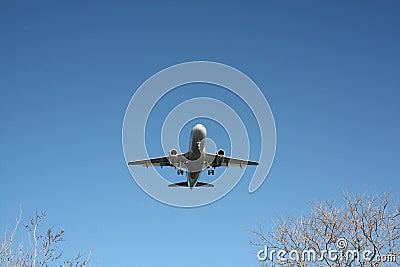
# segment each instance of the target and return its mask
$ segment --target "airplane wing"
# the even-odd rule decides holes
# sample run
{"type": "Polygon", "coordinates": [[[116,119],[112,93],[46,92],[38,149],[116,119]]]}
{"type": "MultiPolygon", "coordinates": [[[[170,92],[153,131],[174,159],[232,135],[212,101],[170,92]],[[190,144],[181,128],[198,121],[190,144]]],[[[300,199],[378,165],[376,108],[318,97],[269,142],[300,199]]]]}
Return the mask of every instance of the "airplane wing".
{"type": "Polygon", "coordinates": [[[259,163],[258,162],[240,159],[233,158],[224,156],[222,157],[216,154],[211,154],[207,153],[207,158],[212,158],[211,167],[218,167],[222,166],[227,167],[243,167],[249,165],[259,165],[259,163]]]}
{"type": "Polygon", "coordinates": [[[149,166],[162,166],[160,167],[167,166],[172,166],[172,165],[168,159],[168,157],[164,156],[165,157],[154,158],[142,160],[132,161],[128,162],[128,165],[140,165],[148,167],[149,166]]]}
{"type": "Polygon", "coordinates": [[[177,155],[172,157],[170,156],[166,156],[157,158],[153,158],[141,160],[133,161],[128,162],[128,165],[141,165],[146,167],[153,166],[161,166],[159,167],[169,166],[176,167],[185,168],[187,164],[187,160],[185,156],[185,154],[179,154],[177,155]],[[174,164],[170,163],[173,162],[174,164]]]}

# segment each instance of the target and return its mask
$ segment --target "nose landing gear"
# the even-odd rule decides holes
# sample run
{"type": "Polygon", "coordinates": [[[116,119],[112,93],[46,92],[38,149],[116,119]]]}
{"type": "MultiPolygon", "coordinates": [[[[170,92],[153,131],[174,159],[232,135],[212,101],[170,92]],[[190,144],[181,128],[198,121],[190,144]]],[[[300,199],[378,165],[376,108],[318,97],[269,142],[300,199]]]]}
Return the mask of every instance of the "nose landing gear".
{"type": "Polygon", "coordinates": [[[178,175],[183,175],[183,170],[182,169],[178,169],[177,172],[178,175]]]}
{"type": "Polygon", "coordinates": [[[209,169],[208,171],[208,175],[214,175],[214,169],[209,169]]]}

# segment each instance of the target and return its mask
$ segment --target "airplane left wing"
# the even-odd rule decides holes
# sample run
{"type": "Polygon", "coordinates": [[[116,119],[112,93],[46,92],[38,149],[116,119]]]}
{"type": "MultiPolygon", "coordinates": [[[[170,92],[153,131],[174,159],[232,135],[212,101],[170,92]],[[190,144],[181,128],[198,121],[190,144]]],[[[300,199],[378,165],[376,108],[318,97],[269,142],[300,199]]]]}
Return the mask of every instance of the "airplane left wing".
{"type": "Polygon", "coordinates": [[[245,160],[233,158],[228,157],[224,157],[224,160],[221,166],[227,166],[225,167],[235,166],[242,167],[248,165],[259,165],[259,163],[254,161],[245,160]]]}
{"type": "Polygon", "coordinates": [[[259,165],[259,163],[258,162],[240,159],[233,158],[224,156],[221,156],[217,154],[211,154],[207,153],[207,157],[212,159],[211,166],[212,167],[218,167],[222,166],[227,167],[243,167],[249,165],[259,165]]]}

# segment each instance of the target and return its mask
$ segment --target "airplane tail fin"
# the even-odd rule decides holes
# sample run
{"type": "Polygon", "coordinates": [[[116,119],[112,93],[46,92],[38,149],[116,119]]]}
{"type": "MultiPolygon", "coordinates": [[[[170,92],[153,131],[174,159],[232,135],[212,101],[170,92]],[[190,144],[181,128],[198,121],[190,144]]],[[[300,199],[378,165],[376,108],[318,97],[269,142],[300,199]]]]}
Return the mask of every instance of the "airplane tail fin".
{"type": "MultiPolygon", "coordinates": [[[[185,182],[181,182],[167,185],[170,187],[189,187],[188,182],[186,181],[185,182]]],[[[214,187],[214,185],[212,184],[201,182],[197,182],[195,186],[196,187],[214,187]]]]}

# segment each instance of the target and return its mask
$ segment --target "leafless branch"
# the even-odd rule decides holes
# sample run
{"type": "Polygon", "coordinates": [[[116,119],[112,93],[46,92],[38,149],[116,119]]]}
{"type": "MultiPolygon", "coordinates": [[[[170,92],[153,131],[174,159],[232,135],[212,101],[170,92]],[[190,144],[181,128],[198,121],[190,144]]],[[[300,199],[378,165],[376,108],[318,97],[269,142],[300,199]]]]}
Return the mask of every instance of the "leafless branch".
{"type": "Polygon", "coordinates": [[[276,256],[259,263],[263,266],[268,263],[272,266],[322,266],[358,266],[398,266],[400,258],[400,208],[392,202],[388,194],[384,194],[379,196],[366,194],[362,195],[351,195],[347,193],[344,196],[344,206],[338,207],[332,200],[319,203],[311,203],[311,212],[305,216],[281,218],[277,219],[273,228],[266,232],[261,225],[256,229],[249,231],[255,236],[255,240],[250,241],[250,244],[269,250],[283,250],[287,252],[296,251],[300,253],[306,250],[315,251],[317,258],[321,257],[321,261],[312,261],[308,259],[291,257],[286,256],[284,261],[280,260],[276,256]],[[364,257],[352,257],[347,251],[357,251],[361,253],[366,250],[371,251],[372,262],[364,257]],[[336,251],[343,254],[335,260],[323,251],[336,251]],[[381,255],[394,257],[395,262],[386,262],[377,260],[381,255]],[[342,239],[346,239],[347,248],[340,248],[337,242],[342,239]]]}
{"type": "Polygon", "coordinates": [[[39,231],[40,225],[46,216],[45,212],[37,213],[34,217],[30,217],[28,224],[24,225],[29,235],[28,245],[22,242],[15,246],[15,238],[18,230],[22,215],[22,209],[16,221],[15,225],[11,233],[7,228],[1,243],[0,254],[0,266],[23,267],[46,267],[50,266],[71,267],[84,267],[89,266],[92,249],[85,258],[83,254],[79,254],[74,258],[70,260],[62,260],[61,258],[63,253],[58,246],[64,239],[64,230],[57,230],[56,232],[52,226],[43,234],[39,231]],[[32,240],[33,246],[29,245],[32,240]]]}

